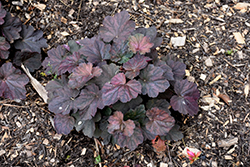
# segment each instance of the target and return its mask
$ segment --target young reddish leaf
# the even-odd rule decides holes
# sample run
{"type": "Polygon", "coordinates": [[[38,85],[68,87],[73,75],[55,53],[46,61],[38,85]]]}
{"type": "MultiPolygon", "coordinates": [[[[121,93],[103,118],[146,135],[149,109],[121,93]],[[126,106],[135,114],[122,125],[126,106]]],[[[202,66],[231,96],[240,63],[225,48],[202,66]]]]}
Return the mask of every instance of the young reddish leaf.
{"type": "Polygon", "coordinates": [[[25,64],[23,65],[28,68],[30,72],[33,72],[41,67],[41,60],[42,58],[40,53],[36,52],[23,52],[17,51],[14,58],[13,63],[18,66],[21,66],[21,64],[25,64]]]}
{"type": "Polygon", "coordinates": [[[40,30],[38,30],[34,32],[34,27],[29,25],[22,25],[22,30],[20,33],[22,39],[17,40],[14,45],[16,49],[20,49],[23,53],[23,51],[36,52],[41,53],[41,48],[47,48],[48,46],[46,42],[47,40],[43,38],[43,32],[40,30]]]}
{"type": "Polygon", "coordinates": [[[80,52],[74,52],[72,55],[68,56],[63,60],[62,60],[58,69],[58,73],[61,74],[62,74],[68,71],[70,74],[73,70],[74,69],[79,65],[79,64],[84,62],[84,59],[82,59],[79,53],[80,52]]]}
{"type": "Polygon", "coordinates": [[[114,139],[117,144],[122,147],[126,147],[130,149],[131,150],[135,150],[138,146],[138,145],[142,143],[144,138],[143,137],[141,129],[137,127],[135,127],[134,130],[133,134],[131,136],[127,136],[123,133],[116,132],[113,136],[114,136],[114,139]]]}
{"type": "Polygon", "coordinates": [[[111,80],[115,75],[116,74],[120,71],[119,70],[120,67],[112,63],[108,65],[109,64],[106,64],[99,67],[102,69],[102,73],[99,77],[95,77],[94,80],[95,83],[101,88],[103,87],[105,83],[110,82],[111,80]]]}
{"type": "Polygon", "coordinates": [[[150,39],[142,34],[136,34],[132,36],[130,36],[129,41],[129,47],[132,52],[135,53],[139,52],[139,53],[143,55],[143,54],[148,53],[150,52],[150,48],[152,48],[154,44],[152,43],[150,43],[150,39]]]}
{"type": "Polygon", "coordinates": [[[71,110],[73,110],[73,112],[76,112],[78,108],[77,107],[75,101],[76,97],[79,95],[80,91],[78,90],[69,88],[69,87],[66,81],[64,81],[56,82],[50,81],[53,82],[54,86],[51,83],[49,87],[46,86],[46,89],[49,88],[49,90],[52,90],[57,87],[58,87],[58,90],[54,90],[53,94],[51,99],[49,95],[49,98],[48,107],[50,111],[56,114],[61,114],[65,115],[70,113],[71,110]]]}
{"type": "Polygon", "coordinates": [[[166,150],[166,146],[165,141],[161,139],[159,135],[155,136],[155,139],[152,140],[152,145],[156,150],[158,152],[164,152],[166,150]]]}
{"type": "Polygon", "coordinates": [[[139,76],[140,78],[139,80],[142,86],[142,93],[143,95],[148,94],[149,97],[158,97],[156,96],[160,93],[158,92],[164,92],[170,85],[169,83],[163,76],[164,71],[159,67],[155,67],[154,65],[150,64],[146,67],[146,68],[142,70],[139,76]]]}
{"type": "Polygon", "coordinates": [[[7,59],[9,56],[9,51],[8,51],[10,47],[10,44],[6,41],[4,37],[0,37],[0,58],[3,59],[7,59]]]}
{"type": "Polygon", "coordinates": [[[183,79],[183,78],[185,75],[186,65],[183,63],[179,61],[168,60],[167,63],[167,65],[171,68],[174,75],[174,78],[178,80],[183,79]]]}
{"type": "Polygon", "coordinates": [[[26,95],[26,91],[25,86],[29,81],[28,77],[25,75],[23,73],[22,75],[20,70],[15,68],[12,64],[13,63],[8,62],[8,63],[3,64],[0,69],[0,96],[11,99],[25,99],[26,95]]]}
{"type": "Polygon", "coordinates": [[[56,48],[54,48],[48,51],[48,57],[46,57],[42,64],[45,69],[46,74],[59,74],[58,71],[58,69],[61,63],[66,55],[66,50],[63,46],[59,46],[56,48]]]}
{"type": "Polygon", "coordinates": [[[4,24],[4,18],[6,15],[6,10],[2,8],[2,5],[0,1],[0,25],[4,24]]]}
{"type": "Polygon", "coordinates": [[[2,26],[2,32],[5,38],[11,43],[15,42],[13,41],[20,38],[20,34],[19,33],[22,29],[21,24],[22,26],[22,23],[20,19],[16,17],[12,17],[10,13],[8,11],[4,19],[5,21],[3,25],[2,26]]]}
{"type": "Polygon", "coordinates": [[[123,135],[130,137],[134,132],[135,125],[133,121],[131,120],[124,121],[123,118],[123,113],[119,111],[117,111],[111,116],[110,116],[108,120],[109,124],[107,127],[110,134],[114,134],[118,132],[119,133],[123,133],[123,135]]]}
{"type": "Polygon", "coordinates": [[[184,80],[177,80],[175,83],[174,88],[175,92],[177,95],[172,96],[171,100],[170,98],[170,103],[173,109],[178,111],[183,114],[188,114],[192,116],[198,113],[199,108],[198,103],[197,101],[200,96],[199,92],[195,83],[190,82],[186,79],[184,80]]]}
{"type": "Polygon", "coordinates": [[[54,123],[55,129],[57,133],[66,135],[70,133],[74,126],[75,122],[74,118],[68,115],[56,114],[54,117],[54,123]]]}
{"type": "Polygon", "coordinates": [[[156,107],[153,108],[149,110],[147,110],[146,115],[149,119],[149,120],[146,124],[146,128],[152,133],[156,135],[166,135],[174,125],[175,121],[175,119],[167,113],[167,112],[156,107]]]}
{"type": "Polygon", "coordinates": [[[136,56],[131,59],[127,62],[123,64],[123,67],[126,71],[125,75],[130,79],[132,79],[137,76],[139,75],[141,69],[145,68],[146,67],[148,63],[147,62],[151,60],[149,57],[147,57],[140,55],[137,54],[136,56]]]}
{"type": "MultiPolygon", "coordinates": [[[[97,108],[102,109],[104,108],[104,104],[103,104],[101,91],[99,89],[95,84],[90,84],[92,85],[89,85],[85,88],[81,90],[81,92],[79,96],[75,101],[75,104],[76,102],[78,108],[79,108],[81,112],[84,112],[84,118],[81,119],[85,120],[90,119],[95,116],[96,112],[97,112],[97,108]]],[[[82,114],[80,113],[79,113],[80,115],[82,114]]]]}
{"type": "Polygon", "coordinates": [[[93,67],[93,64],[91,63],[85,64],[87,63],[81,63],[78,67],[74,69],[72,74],[69,78],[69,86],[72,88],[76,88],[78,89],[83,87],[87,81],[88,81],[94,77],[97,76],[97,77],[101,75],[102,71],[99,67],[93,67]]]}
{"type": "Polygon", "coordinates": [[[161,37],[157,37],[157,30],[155,26],[151,26],[153,27],[145,28],[142,27],[137,29],[131,34],[133,35],[138,33],[142,34],[147,37],[149,37],[150,41],[150,43],[153,43],[154,44],[152,48],[150,49],[155,49],[157,47],[161,45],[163,39],[161,37]]]}
{"type": "Polygon", "coordinates": [[[90,62],[94,64],[97,64],[109,59],[110,59],[110,55],[109,53],[111,46],[110,44],[105,44],[103,41],[96,39],[93,44],[94,45],[88,45],[83,47],[79,52],[85,56],[87,57],[88,62],[90,62]]]}
{"type": "Polygon", "coordinates": [[[127,40],[128,37],[134,29],[135,27],[135,22],[129,20],[130,16],[128,12],[126,11],[122,11],[122,12],[115,14],[113,17],[109,16],[105,17],[103,22],[103,26],[101,26],[99,32],[102,39],[106,42],[111,42],[113,39],[115,43],[119,43],[119,42],[127,40]]]}
{"type": "Polygon", "coordinates": [[[138,96],[141,92],[141,83],[135,80],[130,80],[130,81],[126,83],[126,79],[125,74],[121,73],[118,73],[112,78],[110,83],[107,83],[103,86],[102,91],[103,95],[102,96],[104,104],[105,105],[109,105],[113,104],[119,100],[124,103],[125,103],[138,96]]]}

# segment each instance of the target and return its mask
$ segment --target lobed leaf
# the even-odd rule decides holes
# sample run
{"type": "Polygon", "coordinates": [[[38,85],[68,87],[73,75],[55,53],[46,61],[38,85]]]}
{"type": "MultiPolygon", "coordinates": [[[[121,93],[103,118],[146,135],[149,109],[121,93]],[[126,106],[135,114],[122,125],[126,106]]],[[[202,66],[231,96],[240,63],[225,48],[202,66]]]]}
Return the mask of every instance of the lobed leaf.
{"type": "Polygon", "coordinates": [[[159,107],[158,108],[165,111],[169,114],[171,114],[170,110],[169,109],[170,104],[169,103],[166,99],[153,99],[149,100],[146,104],[146,108],[150,110],[151,109],[155,107],[159,107]]]}
{"type": "Polygon", "coordinates": [[[134,35],[129,37],[129,49],[134,53],[138,53],[138,52],[142,55],[146,53],[149,53],[150,52],[150,48],[152,48],[154,44],[152,43],[150,43],[150,39],[142,34],[136,34],[134,35]]]}
{"type": "Polygon", "coordinates": [[[110,83],[107,83],[103,86],[102,91],[102,96],[104,104],[105,105],[109,105],[113,104],[119,100],[124,103],[125,103],[138,96],[141,92],[141,83],[135,80],[131,80],[126,83],[126,79],[125,74],[121,73],[118,73],[112,78],[110,83]]]}
{"type": "Polygon", "coordinates": [[[183,63],[179,61],[168,60],[167,63],[167,65],[171,68],[174,75],[174,77],[176,80],[180,80],[180,79],[182,80],[185,75],[185,73],[186,65],[183,63]]]}
{"type": "Polygon", "coordinates": [[[70,133],[74,126],[75,122],[74,118],[68,115],[56,114],[54,117],[54,123],[55,129],[57,133],[66,135],[70,133]]]}
{"type": "Polygon", "coordinates": [[[90,138],[92,138],[94,134],[96,128],[95,127],[95,122],[91,119],[89,120],[84,121],[84,123],[82,131],[84,134],[85,135],[89,137],[90,138]]]}
{"type": "Polygon", "coordinates": [[[14,45],[16,49],[20,49],[23,53],[25,51],[32,52],[36,52],[41,53],[41,48],[47,48],[48,46],[46,42],[47,40],[43,38],[43,32],[40,30],[34,31],[34,27],[29,25],[22,25],[22,29],[20,33],[22,39],[17,40],[14,45]]]}
{"type": "Polygon", "coordinates": [[[123,118],[123,113],[119,111],[115,111],[113,115],[109,117],[108,121],[109,123],[107,127],[110,134],[114,134],[118,132],[119,133],[123,133],[123,135],[130,137],[134,132],[135,125],[133,121],[132,120],[128,120],[124,121],[123,118]]]}
{"type": "Polygon", "coordinates": [[[150,64],[146,67],[146,68],[142,70],[139,76],[140,77],[139,82],[141,83],[142,87],[142,94],[144,95],[148,94],[149,97],[157,97],[157,96],[160,92],[164,92],[170,85],[169,83],[163,76],[164,71],[159,67],[155,67],[154,65],[150,64]]]}
{"type": "Polygon", "coordinates": [[[79,113],[80,115],[84,115],[84,117],[80,117],[84,120],[90,119],[95,116],[96,112],[97,112],[97,108],[102,109],[104,108],[104,104],[103,103],[101,91],[99,89],[95,84],[92,84],[85,87],[85,88],[81,90],[81,92],[79,96],[75,101],[75,102],[77,106],[80,110],[79,113]]]}
{"type": "Polygon", "coordinates": [[[47,54],[48,52],[48,57],[46,57],[42,64],[45,69],[46,74],[55,74],[59,75],[58,69],[61,63],[65,57],[66,55],[66,50],[63,46],[59,46],[56,48],[54,48],[48,51],[47,54]]]}
{"type": "Polygon", "coordinates": [[[88,45],[81,48],[80,53],[87,57],[88,62],[90,62],[94,64],[97,64],[109,59],[110,59],[110,55],[109,53],[111,46],[110,44],[106,44],[102,41],[97,39],[93,42],[93,45],[88,45]]]}
{"type": "Polygon", "coordinates": [[[164,152],[166,150],[166,146],[165,141],[160,138],[161,137],[157,135],[155,138],[155,139],[152,140],[152,147],[154,147],[155,148],[157,152],[164,152]]]}
{"type": "Polygon", "coordinates": [[[22,75],[20,70],[15,68],[12,64],[13,63],[8,62],[8,63],[3,64],[0,69],[0,96],[11,99],[25,99],[26,97],[26,91],[25,86],[29,81],[28,77],[25,75],[23,73],[22,75]]]}
{"type": "Polygon", "coordinates": [[[79,52],[74,52],[73,54],[68,56],[63,60],[61,62],[58,68],[58,73],[61,74],[62,74],[68,71],[70,73],[77,67],[78,67],[79,64],[84,62],[84,59],[82,59],[79,52]]]}
{"type": "Polygon", "coordinates": [[[81,63],[79,66],[74,69],[72,74],[69,78],[69,85],[71,88],[75,88],[79,89],[83,87],[87,81],[88,81],[94,77],[97,77],[101,75],[102,71],[102,69],[98,67],[93,67],[93,64],[91,63],[85,64],[87,63],[81,63]]]}
{"type": "Polygon", "coordinates": [[[156,107],[153,108],[149,110],[147,110],[146,115],[149,119],[149,120],[146,124],[146,129],[150,131],[152,133],[156,135],[166,135],[174,125],[175,121],[175,119],[171,116],[167,112],[156,107]]]}
{"type": "Polygon", "coordinates": [[[163,76],[168,80],[173,81],[174,79],[174,73],[172,72],[172,68],[163,61],[159,60],[153,64],[156,66],[161,67],[164,71],[163,76]]]}
{"type": "Polygon", "coordinates": [[[145,115],[146,117],[145,113],[146,113],[145,107],[143,104],[138,106],[134,109],[131,109],[127,112],[124,114],[124,120],[128,120],[128,119],[139,122],[141,124],[143,124],[145,120],[145,115]]]}
{"type": "Polygon", "coordinates": [[[40,53],[36,52],[23,52],[17,51],[13,60],[13,63],[18,66],[22,66],[20,65],[23,64],[28,68],[30,72],[33,72],[41,67],[41,60],[42,58],[40,53]]]}
{"type": "Polygon", "coordinates": [[[131,150],[135,150],[138,146],[140,144],[143,142],[143,137],[141,129],[137,127],[134,128],[134,132],[131,136],[127,136],[123,133],[120,133],[118,132],[113,135],[114,137],[115,142],[120,146],[122,147],[126,147],[130,149],[131,150]]]}
{"type": "Polygon", "coordinates": [[[123,67],[126,71],[125,75],[130,79],[132,79],[137,76],[139,75],[141,69],[145,68],[146,67],[148,63],[147,62],[151,60],[149,57],[147,57],[140,55],[137,54],[136,56],[131,59],[127,62],[123,64],[123,67]]]}
{"type": "Polygon", "coordinates": [[[0,25],[4,24],[4,18],[6,15],[6,10],[2,8],[2,5],[0,1],[0,25]]]}
{"type": "Polygon", "coordinates": [[[127,39],[135,27],[135,22],[129,20],[130,16],[128,12],[126,11],[122,11],[122,12],[115,14],[113,17],[109,16],[105,17],[103,22],[103,26],[100,27],[99,32],[101,38],[106,42],[111,42],[112,40],[116,43],[127,40],[127,39]]]}
{"type": "Polygon", "coordinates": [[[111,56],[110,58],[113,62],[117,62],[121,64],[127,62],[133,55],[133,53],[132,52],[128,50],[128,42],[126,41],[118,43],[113,43],[111,46],[110,54],[111,56]]]}
{"type": "MultiPolygon", "coordinates": [[[[9,57],[9,53],[11,52],[7,51],[10,49],[10,44],[6,41],[4,37],[0,37],[0,58],[3,59],[7,59],[9,57]]],[[[1,8],[1,2],[0,4],[0,10],[1,8]]],[[[0,15],[1,17],[1,12],[0,15]]]]}
{"type": "Polygon", "coordinates": [[[174,87],[175,93],[178,95],[174,95],[170,100],[170,103],[173,109],[178,111],[183,114],[188,114],[192,116],[198,113],[199,108],[198,103],[198,99],[200,96],[199,92],[195,83],[190,82],[186,79],[184,80],[177,80],[175,83],[174,87]]]}
{"type": "Polygon", "coordinates": [[[113,105],[112,104],[112,109],[123,112],[124,113],[128,112],[130,109],[133,109],[141,104],[143,100],[139,95],[137,98],[133,99],[126,103],[123,103],[119,101],[117,102],[113,105]]]}
{"type": "Polygon", "coordinates": [[[177,141],[182,139],[183,137],[183,135],[181,131],[179,130],[180,126],[179,125],[175,125],[165,136],[166,140],[173,141],[177,141]]]}

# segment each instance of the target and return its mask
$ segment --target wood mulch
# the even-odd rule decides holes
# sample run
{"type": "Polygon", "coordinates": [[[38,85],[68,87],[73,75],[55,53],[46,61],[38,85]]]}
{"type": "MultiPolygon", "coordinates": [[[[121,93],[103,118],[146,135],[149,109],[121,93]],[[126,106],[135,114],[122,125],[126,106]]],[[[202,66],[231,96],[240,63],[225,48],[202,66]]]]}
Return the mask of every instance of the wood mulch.
{"type": "MultiPolygon", "coordinates": [[[[117,145],[110,145],[100,148],[101,160],[101,166],[154,166],[185,167],[189,166],[232,167],[241,166],[246,167],[250,166],[250,100],[249,96],[250,40],[249,34],[250,20],[250,4],[246,1],[240,3],[236,0],[205,0],[201,1],[189,0],[184,1],[166,0],[109,0],[105,1],[95,0],[21,0],[14,1],[2,0],[4,8],[20,18],[23,22],[43,31],[49,46],[44,52],[58,45],[67,43],[69,39],[79,39],[95,35],[105,16],[112,15],[126,9],[131,15],[131,19],[136,21],[136,27],[145,27],[156,26],[159,34],[163,39],[162,45],[158,48],[158,52],[163,55],[171,55],[180,58],[187,66],[186,74],[188,79],[196,82],[202,95],[199,101],[200,111],[198,115],[193,117],[183,116],[181,126],[184,136],[183,141],[170,142],[168,151],[161,155],[155,153],[149,141],[144,142],[134,152],[125,148],[121,148],[117,145]],[[202,151],[201,158],[190,165],[188,159],[180,154],[185,146],[197,148],[202,151]],[[177,39],[185,45],[172,42],[177,39]]],[[[13,101],[0,98],[0,166],[100,166],[95,164],[96,148],[94,140],[87,137],[80,133],[73,131],[67,136],[57,134],[53,128],[50,121],[53,115],[48,109],[46,105],[29,83],[26,87],[28,93],[26,99],[22,101],[13,101]]],[[[50,78],[41,76],[42,68],[36,72],[32,74],[41,84],[46,84],[50,78]]]]}

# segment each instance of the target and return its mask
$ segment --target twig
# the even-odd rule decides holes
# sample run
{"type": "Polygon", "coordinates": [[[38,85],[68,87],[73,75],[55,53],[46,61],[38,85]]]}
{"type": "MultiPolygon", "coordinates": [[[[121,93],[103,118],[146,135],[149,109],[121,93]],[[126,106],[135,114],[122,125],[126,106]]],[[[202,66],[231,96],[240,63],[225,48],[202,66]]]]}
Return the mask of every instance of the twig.
{"type": "Polygon", "coordinates": [[[80,3],[78,10],[77,21],[79,20],[79,17],[81,9],[82,1],[84,0],[81,0],[80,3]]]}
{"type": "Polygon", "coordinates": [[[72,8],[70,6],[65,3],[61,0],[58,0],[66,6],[70,8],[72,8]]]}
{"type": "MultiPolygon", "coordinates": [[[[94,139],[96,150],[97,155],[99,155],[99,151],[98,142],[96,138],[94,138],[94,139]]],[[[102,167],[101,163],[99,161],[98,165],[99,163],[99,167],[102,167]]]]}
{"type": "Polygon", "coordinates": [[[222,59],[227,62],[230,66],[234,67],[237,71],[242,71],[236,67],[227,60],[224,58],[222,59]]]}

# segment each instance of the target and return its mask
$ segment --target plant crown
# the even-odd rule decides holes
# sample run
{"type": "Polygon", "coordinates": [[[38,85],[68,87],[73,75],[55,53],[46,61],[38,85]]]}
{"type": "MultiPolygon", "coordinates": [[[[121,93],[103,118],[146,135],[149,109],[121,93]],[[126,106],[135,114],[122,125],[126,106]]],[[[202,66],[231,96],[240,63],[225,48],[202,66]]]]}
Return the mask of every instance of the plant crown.
{"type": "Polygon", "coordinates": [[[90,137],[102,137],[105,144],[111,142],[116,143],[122,147],[127,147],[133,150],[146,139],[152,140],[158,135],[169,140],[180,140],[183,136],[178,125],[175,125],[175,119],[171,115],[170,108],[174,112],[178,111],[183,114],[188,114],[192,116],[198,113],[198,104],[199,92],[195,83],[192,83],[184,79],[186,66],[184,63],[174,60],[167,56],[158,56],[156,49],[162,42],[162,38],[157,37],[157,31],[155,27],[135,29],[135,22],[130,20],[130,16],[127,11],[123,11],[114,15],[113,17],[109,16],[105,18],[97,36],[74,41],[74,40],[69,41],[67,45],[62,45],[48,51],[48,56],[42,63],[46,73],[59,76],[58,78],[51,81],[45,86],[49,96],[48,106],[49,110],[55,113],[54,122],[54,127],[58,133],[67,134],[74,128],[78,131],[82,131],[86,135],[90,137]]]}

